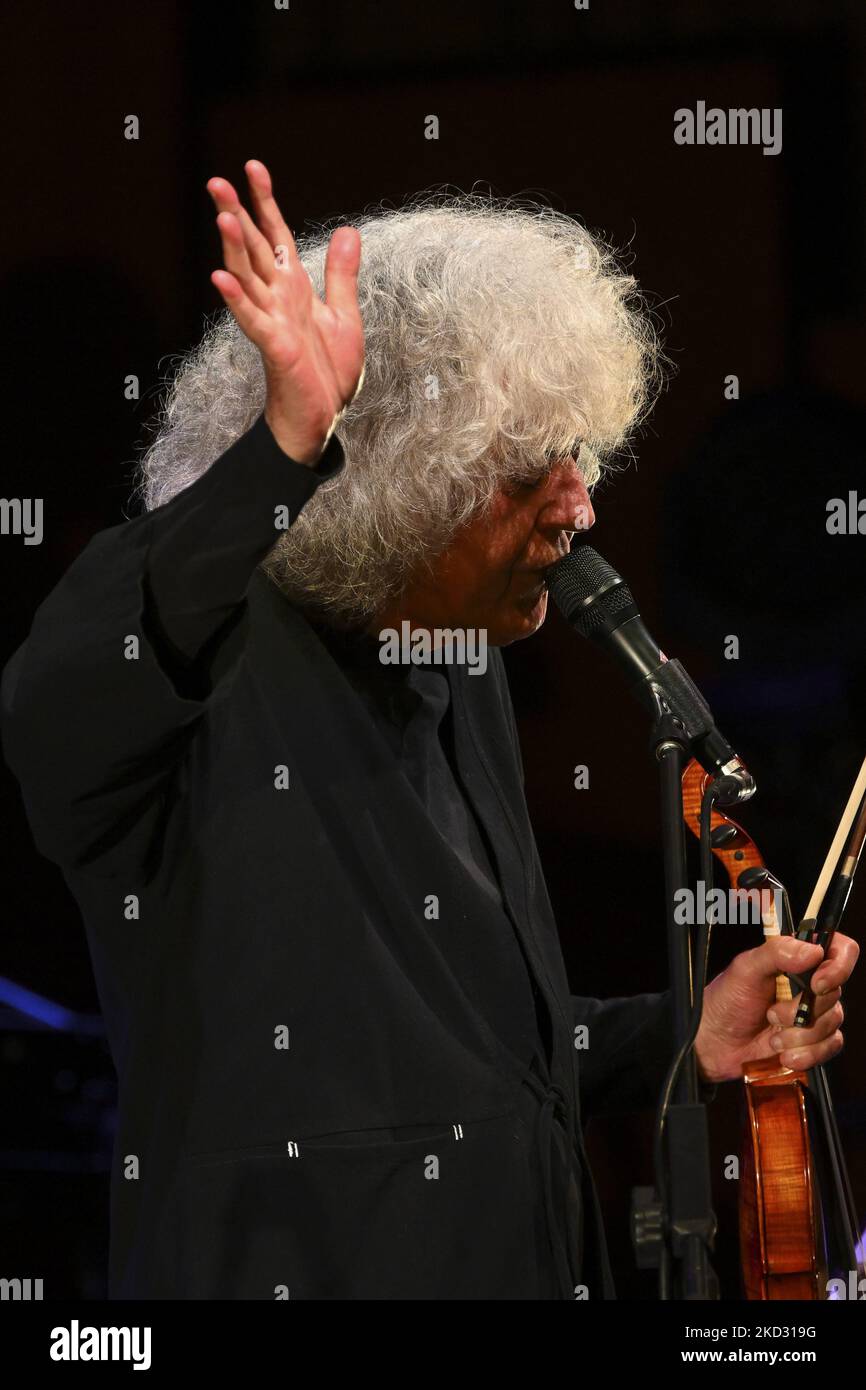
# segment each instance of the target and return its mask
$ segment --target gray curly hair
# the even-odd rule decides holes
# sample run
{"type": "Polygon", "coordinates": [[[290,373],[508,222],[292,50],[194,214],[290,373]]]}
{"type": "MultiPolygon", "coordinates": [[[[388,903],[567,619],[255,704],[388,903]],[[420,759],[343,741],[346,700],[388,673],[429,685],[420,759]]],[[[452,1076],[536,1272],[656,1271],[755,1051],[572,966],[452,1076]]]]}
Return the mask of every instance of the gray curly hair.
{"type": "MultiPolygon", "coordinates": [[[[341,475],[322,485],[260,565],[289,599],[341,627],[364,626],[441,554],[460,527],[488,505],[499,488],[540,477],[553,461],[576,452],[588,487],[615,463],[629,432],[650,408],[665,373],[657,334],[634,279],[623,272],[611,247],[566,215],[539,203],[462,193],[420,195],[397,210],[378,209],[352,221],[361,234],[359,300],[365,336],[365,374],[361,390],[339,419],[336,431],[347,459],[341,475]]],[[[154,438],[137,467],[136,492],[150,511],[193,483],[262,414],[266,387],[260,354],[225,309],[209,324],[200,343],[181,361],[167,387],[154,438]]],[[[336,219],[297,241],[299,254],[316,292],[323,295],[325,254],[336,219]]]]}

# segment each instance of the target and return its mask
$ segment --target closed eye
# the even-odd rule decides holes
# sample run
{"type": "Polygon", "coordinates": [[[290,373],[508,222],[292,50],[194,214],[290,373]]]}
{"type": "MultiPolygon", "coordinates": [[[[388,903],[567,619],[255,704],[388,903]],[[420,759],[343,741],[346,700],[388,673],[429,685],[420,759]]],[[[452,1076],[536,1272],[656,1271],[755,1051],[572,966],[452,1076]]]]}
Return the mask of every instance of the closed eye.
{"type": "Polygon", "coordinates": [[[511,497],[528,495],[546,481],[555,463],[570,457],[574,462],[579,464],[579,458],[581,447],[581,441],[576,441],[572,449],[564,453],[552,452],[546,456],[546,463],[535,473],[526,478],[516,480],[503,488],[504,494],[511,497]]]}
{"type": "Polygon", "coordinates": [[[542,487],[549,480],[552,464],[528,478],[516,480],[504,489],[507,496],[514,497],[526,497],[542,487]]]}

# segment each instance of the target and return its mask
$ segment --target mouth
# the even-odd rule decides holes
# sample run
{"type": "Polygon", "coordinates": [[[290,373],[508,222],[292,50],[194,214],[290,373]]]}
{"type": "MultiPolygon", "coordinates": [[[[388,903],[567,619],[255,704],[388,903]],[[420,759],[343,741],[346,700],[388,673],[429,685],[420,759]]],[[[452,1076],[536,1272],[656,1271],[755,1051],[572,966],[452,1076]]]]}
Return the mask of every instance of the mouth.
{"type": "Polygon", "coordinates": [[[536,586],[547,587],[547,576],[553,565],[546,565],[542,567],[536,567],[523,571],[526,580],[533,582],[536,586]]]}
{"type": "Polygon", "coordinates": [[[535,575],[546,576],[564,557],[570,551],[566,550],[560,554],[556,554],[550,559],[541,564],[523,567],[523,572],[535,575]]]}
{"type": "Polygon", "coordinates": [[[547,592],[548,588],[544,570],[524,571],[521,577],[522,582],[519,587],[519,593],[523,602],[529,601],[536,605],[547,592]]]}

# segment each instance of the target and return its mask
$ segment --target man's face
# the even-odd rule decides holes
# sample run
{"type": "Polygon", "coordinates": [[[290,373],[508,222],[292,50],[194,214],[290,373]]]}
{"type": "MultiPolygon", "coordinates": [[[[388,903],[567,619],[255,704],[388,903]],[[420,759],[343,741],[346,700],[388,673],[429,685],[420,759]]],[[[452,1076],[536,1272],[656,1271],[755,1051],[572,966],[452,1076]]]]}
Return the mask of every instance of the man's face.
{"type": "Polygon", "coordinates": [[[375,628],[394,627],[407,618],[414,628],[470,628],[486,630],[488,645],[502,646],[533,634],[545,620],[548,596],[543,572],[566,553],[574,531],[589,529],[596,521],[589,495],[574,457],[557,461],[539,481],[497,493],[489,509],[462,528],[446,551],[436,560],[432,577],[425,576],[409,588],[395,605],[377,619],[375,628]]]}

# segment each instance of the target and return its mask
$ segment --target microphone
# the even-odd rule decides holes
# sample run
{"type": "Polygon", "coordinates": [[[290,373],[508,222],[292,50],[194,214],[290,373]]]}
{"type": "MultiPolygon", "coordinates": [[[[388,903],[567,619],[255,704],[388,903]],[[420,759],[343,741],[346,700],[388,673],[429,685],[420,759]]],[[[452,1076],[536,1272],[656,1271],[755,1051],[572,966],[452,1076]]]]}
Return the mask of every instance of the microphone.
{"type": "Polygon", "coordinates": [[[646,628],[629,587],[618,572],[592,547],[582,543],[550,568],[546,575],[549,592],[562,615],[578,633],[604,648],[623,671],[633,692],[656,720],[669,713],[681,724],[694,756],[716,781],[717,802],[726,806],[750,798],[757,787],[746,766],[717,729],[707,703],[678,660],[669,660],[646,628]]]}

